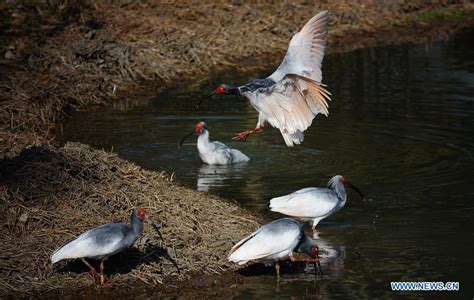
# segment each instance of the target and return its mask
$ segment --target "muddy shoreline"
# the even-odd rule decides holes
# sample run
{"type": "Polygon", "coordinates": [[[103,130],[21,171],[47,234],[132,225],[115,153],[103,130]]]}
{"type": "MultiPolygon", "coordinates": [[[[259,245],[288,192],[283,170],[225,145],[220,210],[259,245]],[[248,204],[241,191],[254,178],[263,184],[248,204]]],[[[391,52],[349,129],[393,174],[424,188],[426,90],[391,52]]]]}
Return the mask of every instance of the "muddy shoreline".
{"type": "Polygon", "coordinates": [[[334,1],[321,6],[302,3],[273,5],[264,1],[254,7],[238,2],[227,4],[204,3],[200,5],[117,2],[106,4],[60,1],[54,4],[13,2],[0,4],[0,15],[7,21],[2,25],[0,71],[0,172],[1,224],[0,295],[52,295],[73,285],[73,290],[86,288],[94,294],[98,291],[80,262],[63,262],[54,267],[48,262],[49,255],[57,246],[88,228],[110,221],[127,222],[132,207],[146,206],[154,219],[164,222],[163,234],[170,247],[166,250],[149,227],[133,249],[111,259],[107,273],[117,286],[158,286],[167,296],[199,290],[209,296],[209,287],[213,288],[216,296],[228,296],[249,278],[234,271],[238,268],[226,261],[227,252],[233,242],[255,229],[262,221],[260,217],[240,208],[233,202],[178,186],[170,181],[170,174],[144,170],[114,154],[76,143],[57,144],[54,139],[54,130],[60,130],[59,124],[74,111],[123,103],[137,95],[141,99],[173,87],[198,88],[212,73],[232,68],[243,72],[265,68],[281,59],[291,35],[311,16],[323,8],[329,8],[333,15],[329,35],[329,53],[342,52],[359,48],[405,43],[422,43],[444,39],[460,29],[474,26],[474,5],[461,2],[415,1],[408,5],[400,1],[392,1],[388,8],[371,1],[355,6],[342,1],[334,1]],[[166,255],[176,258],[181,269],[179,273],[166,255]]]}

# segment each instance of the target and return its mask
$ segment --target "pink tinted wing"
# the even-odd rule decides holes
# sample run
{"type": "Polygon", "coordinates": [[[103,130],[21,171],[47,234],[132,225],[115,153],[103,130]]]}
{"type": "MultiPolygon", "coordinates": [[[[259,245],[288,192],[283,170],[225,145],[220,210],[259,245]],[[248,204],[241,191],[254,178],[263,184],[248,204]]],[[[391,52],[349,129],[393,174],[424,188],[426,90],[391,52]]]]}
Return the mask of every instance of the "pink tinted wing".
{"type": "Polygon", "coordinates": [[[294,143],[299,144],[302,140],[303,136],[302,132],[306,130],[312,123],[314,117],[318,114],[328,115],[328,102],[331,94],[325,89],[323,85],[311,79],[305,77],[289,74],[270,88],[268,92],[258,93],[258,99],[257,106],[264,119],[270,123],[273,127],[279,128],[288,146],[292,146],[294,143]],[[289,141],[285,135],[289,136],[289,141]],[[298,138],[293,139],[294,135],[298,138]]]}

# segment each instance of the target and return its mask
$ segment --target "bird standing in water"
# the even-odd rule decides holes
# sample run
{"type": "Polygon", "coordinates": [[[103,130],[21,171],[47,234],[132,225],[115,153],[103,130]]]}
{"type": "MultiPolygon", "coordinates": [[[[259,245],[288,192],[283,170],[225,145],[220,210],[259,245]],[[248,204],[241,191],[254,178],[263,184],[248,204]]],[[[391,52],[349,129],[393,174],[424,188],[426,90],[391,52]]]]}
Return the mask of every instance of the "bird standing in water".
{"type": "Polygon", "coordinates": [[[310,187],[312,188],[304,188],[290,194],[283,196],[274,198],[270,200],[270,207],[271,211],[279,212],[286,215],[302,219],[303,220],[312,220],[312,225],[313,231],[321,220],[338,211],[346,204],[347,196],[345,186],[348,186],[355,190],[363,198],[364,198],[363,194],[351,183],[344,176],[336,175],[328,181],[328,188],[310,187]]]}
{"type": "Polygon", "coordinates": [[[187,135],[183,137],[179,144],[179,148],[188,137],[194,134],[198,134],[199,135],[197,143],[198,152],[203,162],[210,165],[222,165],[246,162],[251,159],[248,157],[239,150],[233,149],[222,143],[217,141],[209,141],[209,130],[207,124],[204,122],[198,122],[195,126],[194,130],[187,135]]]}
{"type": "Polygon", "coordinates": [[[147,218],[145,208],[138,208],[133,211],[131,215],[131,224],[115,223],[105,224],[85,232],[70,242],[56,250],[51,257],[52,264],[64,259],[75,259],[79,258],[90,268],[90,272],[93,277],[99,280],[100,284],[103,288],[106,284],[104,274],[104,262],[107,258],[128,248],[140,237],[143,232],[143,221],[147,218]],[[95,269],[87,262],[86,258],[90,258],[100,260],[100,275],[98,275],[95,269]]]}
{"type": "Polygon", "coordinates": [[[289,258],[293,261],[301,261],[309,263],[315,263],[315,271],[317,263],[319,266],[319,250],[314,241],[304,233],[302,224],[294,219],[286,218],[282,218],[264,225],[254,232],[233,246],[228,260],[241,265],[253,260],[262,262],[266,264],[274,263],[278,278],[280,274],[279,261],[285,259],[289,258]],[[296,258],[294,254],[296,252],[308,255],[311,258],[296,258]]]}
{"type": "Polygon", "coordinates": [[[212,95],[220,95],[227,94],[242,95],[248,98],[258,113],[258,122],[255,129],[244,131],[235,136],[234,140],[246,140],[249,135],[262,132],[265,121],[279,129],[288,147],[301,143],[304,138],[303,132],[309,127],[317,114],[328,115],[328,101],[331,95],[322,83],[322,77],[321,66],[327,42],[327,26],[329,22],[329,11],[322,11],[308,21],[302,29],[292,37],[286,54],[282,62],[276,71],[265,79],[258,79],[244,85],[235,87],[223,84],[218,87],[212,95]]]}

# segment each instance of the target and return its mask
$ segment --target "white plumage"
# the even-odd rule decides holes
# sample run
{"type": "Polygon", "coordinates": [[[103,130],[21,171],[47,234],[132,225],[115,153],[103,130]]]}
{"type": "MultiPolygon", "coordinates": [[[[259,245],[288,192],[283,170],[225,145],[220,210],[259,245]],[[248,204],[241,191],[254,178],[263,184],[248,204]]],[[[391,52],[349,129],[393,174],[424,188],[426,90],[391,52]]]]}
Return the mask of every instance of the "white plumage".
{"type": "Polygon", "coordinates": [[[242,162],[246,162],[251,159],[239,150],[233,149],[222,143],[217,141],[209,141],[209,130],[204,129],[198,138],[197,145],[199,155],[204,163],[211,164],[217,164],[221,165],[238,163],[242,162]]]}
{"type": "Polygon", "coordinates": [[[70,242],[55,251],[51,257],[51,261],[53,264],[61,260],[65,259],[88,258],[101,259],[112,255],[123,250],[122,242],[125,238],[125,235],[120,230],[115,232],[114,236],[107,236],[103,243],[97,243],[97,232],[105,229],[112,224],[106,224],[85,232],[70,242]]]}
{"type": "Polygon", "coordinates": [[[344,176],[336,175],[328,181],[328,188],[318,188],[320,187],[305,188],[284,196],[274,198],[270,200],[270,207],[271,211],[279,212],[283,214],[299,218],[306,221],[311,219],[313,223],[312,225],[313,230],[321,220],[341,209],[346,204],[347,196],[345,185],[347,185],[353,188],[363,197],[359,190],[352,185],[344,176]]]}
{"type": "Polygon", "coordinates": [[[210,141],[209,136],[209,131],[206,122],[200,122],[195,125],[195,130],[186,136],[181,140],[180,145],[183,143],[186,138],[194,133],[199,135],[197,142],[197,147],[200,157],[204,163],[212,165],[223,165],[239,163],[246,162],[250,160],[250,158],[237,149],[233,149],[222,143],[218,141],[210,141]]]}
{"type": "Polygon", "coordinates": [[[280,260],[289,257],[300,242],[301,234],[301,227],[297,221],[290,219],[279,219],[263,226],[253,233],[232,247],[229,261],[240,264],[244,264],[252,260],[260,261],[268,263],[280,260]]]}

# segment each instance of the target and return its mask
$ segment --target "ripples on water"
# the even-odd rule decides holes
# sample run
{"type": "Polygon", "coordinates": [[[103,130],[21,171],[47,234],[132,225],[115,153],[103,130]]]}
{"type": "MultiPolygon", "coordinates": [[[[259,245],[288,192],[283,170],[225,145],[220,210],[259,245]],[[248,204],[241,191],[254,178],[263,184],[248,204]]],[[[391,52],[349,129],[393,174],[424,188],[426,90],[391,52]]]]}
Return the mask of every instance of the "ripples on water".
{"type": "Polygon", "coordinates": [[[368,196],[369,201],[361,202],[356,195],[350,194],[346,207],[321,225],[321,242],[326,249],[338,249],[335,261],[326,265],[327,280],[316,287],[312,281],[311,272],[286,276],[276,293],[273,284],[257,282],[246,290],[240,297],[307,296],[317,292],[325,296],[357,297],[398,295],[389,291],[390,281],[461,281],[461,292],[472,297],[474,238],[471,222],[474,211],[473,158],[474,114],[474,53],[471,40],[472,32],[467,32],[450,41],[423,46],[403,46],[361,50],[327,57],[324,64],[324,80],[333,94],[329,118],[318,116],[310,129],[305,132],[305,142],[299,147],[287,148],[277,130],[268,128],[262,136],[250,138],[247,143],[232,142],[230,138],[237,132],[254,127],[258,117],[246,99],[231,97],[216,98],[207,102],[200,113],[193,110],[199,97],[223,82],[239,84],[255,78],[256,74],[238,74],[230,72],[213,80],[204,90],[184,93],[177,91],[159,96],[144,107],[135,110],[77,114],[65,127],[64,140],[85,142],[99,148],[113,149],[123,157],[149,169],[163,169],[175,173],[181,184],[238,200],[244,206],[261,212],[270,219],[279,217],[267,211],[268,199],[305,187],[325,185],[330,176],[343,173],[368,196]],[[195,144],[187,144],[178,151],[177,142],[200,120],[206,121],[210,127],[211,137],[241,150],[252,159],[247,165],[218,167],[202,165],[195,144]]]}

